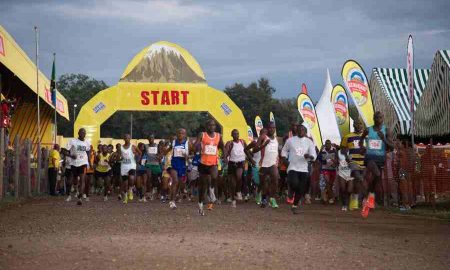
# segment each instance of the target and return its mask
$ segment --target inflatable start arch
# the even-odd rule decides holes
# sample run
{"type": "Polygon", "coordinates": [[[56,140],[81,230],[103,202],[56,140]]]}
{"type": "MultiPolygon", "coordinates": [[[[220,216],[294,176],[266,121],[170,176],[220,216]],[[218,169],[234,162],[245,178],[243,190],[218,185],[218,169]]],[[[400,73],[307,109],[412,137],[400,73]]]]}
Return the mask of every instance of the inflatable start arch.
{"type": "Polygon", "coordinates": [[[99,92],[82,107],[74,125],[75,138],[79,128],[85,128],[87,132],[87,138],[96,146],[100,139],[100,125],[118,111],[179,111],[192,112],[207,111],[222,127],[224,140],[231,140],[231,129],[238,129],[242,138],[247,138],[247,124],[240,109],[235,104],[226,94],[207,85],[204,74],[196,60],[184,48],[172,43],[162,41],[145,48],[133,58],[126,68],[118,84],[99,92]]]}

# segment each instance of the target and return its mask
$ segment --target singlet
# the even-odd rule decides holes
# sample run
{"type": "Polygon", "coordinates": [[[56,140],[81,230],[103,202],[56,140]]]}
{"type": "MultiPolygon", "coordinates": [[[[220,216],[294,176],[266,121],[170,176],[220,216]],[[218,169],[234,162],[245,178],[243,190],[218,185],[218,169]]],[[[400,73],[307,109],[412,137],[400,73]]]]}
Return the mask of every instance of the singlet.
{"type": "MultiPolygon", "coordinates": [[[[366,158],[370,159],[374,159],[380,161],[385,161],[386,147],[385,143],[381,140],[376,131],[375,131],[373,126],[368,128],[368,134],[365,140],[367,146],[366,157],[366,158]]],[[[381,130],[385,137],[386,135],[386,129],[384,125],[382,125],[381,130]]]]}
{"type": "Polygon", "coordinates": [[[364,155],[361,154],[361,149],[359,146],[359,142],[361,139],[361,133],[356,133],[352,132],[344,136],[342,140],[341,145],[343,147],[348,148],[350,157],[351,157],[353,163],[354,163],[362,167],[364,166],[364,155]]]}
{"type": "Polygon", "coordinates": [[[320,157],[321,165],[321,169],[327,171],[334,171],[337,169],[332,165],[334,164],[333,161],[335,160],[336,156],[336,150],[333,148],[331,148],[329,152],[324,148],[320,154],[319,153],[320,157]]]}
{"type": "Polygon", "coordinates": [[[137,163],[137,166],[138,170],[143,171],[141,170],[146,170],[145,165],[147,164],[148,156],[146,152],[147,151],[143,151],[142,156],[138,157],[139,163],[138,165],[137,163]]]}
{"type": "Polygon", "coordinates": [[[186,156],[189,152],[188,141],[187,139],[183,139],[185,140],[179,143],[177,139],[175,140],[174,140],[172,146],[173,144],[172,156],[171,163],[172,167],[177,168],[185,168],[186,166],[186,156]]]}
{"type": "Polygon", "coordinates": [[[102,152],[100,155],[100,156],[96,169],[96,171],[101,172],[108,172],[111,168],[108,161],[109,161],[110,155],[108,152],[106,156],[104,156],[102,152]]]}
{"type": "Polygon", "coordinates": [[[150,144],[146,145],[147,154],[148,158],[147,163],[153,165],[158,165],[160,164],[159,160],[157,156],[158,152],[158,145],[155,143],[151,144],[150,146],[150,144]]]}
{"type": "Polygon", "coordinates": [[[72,139],[69,143],[67,148],[71,150],[70,151],[71,155],[75,155],[77,159],[72,159],[71,165],[76,167],[80,167],[84,165],[89,165],[87,152],[90,151],[90,143],[86,141],[82,141],[78,139],[72,139]]]}
{"type": "Polygon", "coordinates": [[[229,155],[229,161],[234,162],[241,162],[245,161],[246,157],[244,150],[244,144],[242,140],[238,140],[240,141],[236,143],[237,142],[232,141],[232,148],[229,155]]]}
{"type": "Polygon", "coordinates": [[[121,165],[121,175],[124,176],[128,175],[129,171],[132,170],[136,170],[136,162],[134,156],[133,150],[132,149],[132,145],[130,144],[127,150],[122,145],[121,148],[121,154],[122,158],[121,165]]]}
{"type": "Polygon", "coordinates": [[[201,149],[201,163],[204,165],[210,166],[214,166],[218,164],[218,147],[220,140],[220,134],[216,132],[214,132],[214,137],[211,138],[206,132],[202,132],[201,149]]]}
{"type": "Polygon", "coordinates": [[[278,158],[279,154],[278,149],[278,142],[277,138],[271,139],[267,136],[266,137],[266,142],[267,140],[271,141],[261,150],[261,162],[260,160],[261,167],[266,168],[270,167],[275,166],[278,164],[278,158]]]}

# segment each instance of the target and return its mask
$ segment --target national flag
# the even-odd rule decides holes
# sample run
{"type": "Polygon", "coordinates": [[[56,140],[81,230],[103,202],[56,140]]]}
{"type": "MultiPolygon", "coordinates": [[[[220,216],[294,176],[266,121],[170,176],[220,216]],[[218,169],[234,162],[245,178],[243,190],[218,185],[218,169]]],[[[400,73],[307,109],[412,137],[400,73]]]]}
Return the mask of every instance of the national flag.
{"type": "Polygon", "coordinates": [[[54,56],[52,68],[51,81],[50,85],[51,97],[52,103],[56,108],[56,81],[55,60],[55,53],[54,56]]]}

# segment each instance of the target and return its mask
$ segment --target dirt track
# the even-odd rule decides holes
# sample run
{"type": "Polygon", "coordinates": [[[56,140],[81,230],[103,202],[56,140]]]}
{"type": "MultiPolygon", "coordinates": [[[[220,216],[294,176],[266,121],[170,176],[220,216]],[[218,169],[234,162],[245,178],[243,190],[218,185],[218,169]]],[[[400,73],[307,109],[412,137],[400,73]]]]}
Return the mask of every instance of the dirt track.
{"type": "Polygon", "coordinates": [[[221,205],[203,217],[197,215],[194,203],[180,203],[176,211],[171,211],[165,203],[153,202],[145,204],[131,203],[125,206],[114,200],[104,203],[99,196],[80,207],[73,202],[67,203],[61,198],[41,199],[18,206],[8,207],[0,210],[0,269],[301,269],[349,269],[353,267],[361,269],[447,269],[450,264],[450,223],[446,221],[396,215],[389,212],[379,210],[371,214],[368,220],[362,220],[357,212],[342,213],[337,206],[310,205],[303,208],[300,215],[293,216],[286,205],[281,205],[279,210],[261,209],[252,203],[238,204],[238,209],[231,209],[229,205],[221,205]]]}

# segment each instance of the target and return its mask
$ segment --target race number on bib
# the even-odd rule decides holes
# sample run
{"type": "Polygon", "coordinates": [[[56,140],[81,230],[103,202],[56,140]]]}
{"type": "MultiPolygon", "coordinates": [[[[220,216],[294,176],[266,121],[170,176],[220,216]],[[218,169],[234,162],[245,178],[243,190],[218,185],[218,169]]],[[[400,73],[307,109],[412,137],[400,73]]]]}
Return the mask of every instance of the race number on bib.
{"type": "Polygon", "coordinates": [[[127,158],[124,158],[122,161],[123,164],[131,164],[131,159],[127,158]]]}
{"type": "Polygon", "coordinates": [[[273,152],[278,152],[278,150],[277,146],[273,144],[270,144],[266,147],[268,148],[267,151],[270,152],[275,153],[273,152]]]}
{"type": "Polygon", "coordinates": [[[372,139],[370,140],[369,141],[369,148],[372,149],[377,150],[381,150],[382,146],[382,140],[376,140],[372,139]]]}
{"type": "Polygon", "coordinates": [[[148,153],[151,154],[157,154],[157,147],[149,147],[148,149],[148,153]]]}
{"type": "Polygon", "coordinates": [[[206,145],[205,148],[205,154],[208,155],[216,155],[217,153],[217,146],[213,145],[206,145]]]}
{"type": "Polygon", "coordinates": [[[359,149],[359,140],[354,140],[353,143],[354,149],[359,149]]]}
{"type": "Polygon", "coordinates": [[[175,148],[174,149],[174,157],[184,157],[185,149],[177,147],[175,148]]]}
{"type": "Polygon", "coordinates": [[[296,148],[295,151],[296,155],[302,157],[304,156],[305,152],[303,149],[304,148],[298,147],[300,148],[296,148]]]}
{"type": "Polygon", "coordinates": [[[142,166],[146,165],[146,161],[148,160],[145,159],[141,159],[141,164],[142,166]]]}

